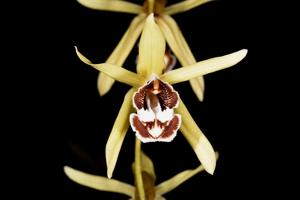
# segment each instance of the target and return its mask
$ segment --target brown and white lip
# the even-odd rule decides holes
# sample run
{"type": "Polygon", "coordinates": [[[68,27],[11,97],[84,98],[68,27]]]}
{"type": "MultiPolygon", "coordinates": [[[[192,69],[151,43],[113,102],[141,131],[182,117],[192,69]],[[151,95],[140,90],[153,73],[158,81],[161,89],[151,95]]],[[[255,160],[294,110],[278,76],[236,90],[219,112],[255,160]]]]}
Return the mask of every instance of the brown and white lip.
{"type": "Polygon", "coordinates": [[[132,113],[130,116],[130,122],[132,129],[136,132],[136,136],[143,142],[152,142],[159,141],[168,142],[172,141],[176,134],[181,124],[181,116],[178,114],[174,114],[174,108],[178,107],[179,99],[179,95],[173,88],[170,84],[162,81],[156,76],[152,76],[150,80],[146,84],[139,88],[137,92],[133,95],[132,102],[133,100],[133,105],[136,109],[138,113],[132,113]]]}

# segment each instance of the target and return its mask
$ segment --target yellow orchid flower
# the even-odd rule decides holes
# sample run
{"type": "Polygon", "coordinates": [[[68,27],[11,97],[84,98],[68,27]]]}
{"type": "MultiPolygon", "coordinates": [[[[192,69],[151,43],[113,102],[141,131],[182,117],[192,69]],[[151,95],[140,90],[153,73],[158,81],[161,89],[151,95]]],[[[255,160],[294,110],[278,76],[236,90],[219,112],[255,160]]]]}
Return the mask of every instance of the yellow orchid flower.
{"type": "MultiPolygon", "coordinates": [[[[186,170],[181,172],[169,179],[155,186],[155,182],[156,178],[154,166],[150,158],[142,152],[141,157],[141,163],[142,177],[144,184],[142,189],[145,194],[144,199],[153,200],[165,200],[163,195],[173,190],[192,177],[200,172],[204,171],[204,167],[201,165],[194,169],[186,170]]],[[[65,166],[64,169],[65,174],[72,180],[78,184],[98,190],[102,191],[113,192],[123,194],[129,196],[131,200],[142,199],[138,194],[136,186],[131,185],[114,179],[109,179],[105,177],[90,174],[65,166]]],[[[136,167],[135,162],[132,167],[134,168],[136,167]]],[[[218,158],[218,153],[216,153],[216,158],[218,158]]]]}
{"type": "Polygon", "coordinates": [[[223,56],[201,61],[186,67],[177,69],[162,73],[165,66],[164,62],[165,48],[165,40],[159,27],[155,21],[154,14],[150,14],[147,18],[142,33],[139,46],[139,53],[137,67],[137,73],[132,72],[125,69],[109,63],[93,64],[76,49],[78,57],[85,63],[91,66],[117,81],[125,83],[133,87],[127,93],[125,97],[119,113],[114,124],[106,146],[107,177],[111,178],[124,139],[130,124],[139,139],[135,145],[140,149],[140,142],[171,141],[176,135],[179,128],[192,147],[207,173],[213,174],[216,164],[215,154],[213,148],[207,139],[189,113],[186,107],[177,93],[170,84],[180,83],[210,73],[233,66],[243,59],[247,55],[247,50],[245,49],[223,56]],[[135,108],[137,113],[133,113],[135,108]]]}
{"type": "MultiPolygon", "coordinates": [[[[107,60],[106,63],[113,64],[120,67],[123,65],[125,60],[132,49],[140,34],[147,15],[155,13],[158,24],[168,44],[183,67],[196,64],[196,60],[193,55],[177,24],[170,16],[171,15],[187,11],[205,3],[212,1],[213,0],[187,0],[167,6],[165,6],[167,0],[145,0],[143,5],[144,6],[125,1],[117,0],[76,0],[82,5],[91,9],[138,14],[132,21],[128,29],[111,55],[107,60]]],[[[101,73],[99,75],[97,84],[100,95],[106,94],[110,89],[114,83],[114,79],[101,73]]],[[[204,81],[201,75],[189,80],[192,88],[198,99],[202,102],[204,95],[204,81]]]]}

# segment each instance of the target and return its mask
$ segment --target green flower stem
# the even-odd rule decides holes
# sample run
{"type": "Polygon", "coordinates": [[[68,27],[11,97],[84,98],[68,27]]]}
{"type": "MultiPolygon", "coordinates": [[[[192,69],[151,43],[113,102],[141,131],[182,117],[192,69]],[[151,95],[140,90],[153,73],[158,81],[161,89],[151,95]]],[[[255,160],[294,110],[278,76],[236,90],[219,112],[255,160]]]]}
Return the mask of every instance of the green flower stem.
{"type": "Polygon", "coordinates": [[[155,1],[153,0],[148,0],[148,13],[153,13],[154,9],[154,7],[155,1]]]}
{"type": "Polygon", "coordinates": [[[146,200],[145,197],[145,193],[143,183],[142,173],[141,164],[141,141],[137,138],[136,137],[135,150],[135,165],[134,170],[136,182],[136,186],[138,195],[140,200],[146,200]]]}

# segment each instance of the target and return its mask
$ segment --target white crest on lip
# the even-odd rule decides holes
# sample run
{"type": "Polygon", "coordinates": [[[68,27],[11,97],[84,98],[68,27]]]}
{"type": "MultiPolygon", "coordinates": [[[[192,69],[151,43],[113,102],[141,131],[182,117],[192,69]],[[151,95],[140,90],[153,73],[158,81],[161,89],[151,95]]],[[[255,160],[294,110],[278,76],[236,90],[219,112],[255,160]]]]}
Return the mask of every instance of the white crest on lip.
{"type": "Polygon", "coordinates": [[[172,109],[167,108],[163,111],[161,111],[156,114],[156,118],[161,122],[164,123],[171,120],[173,118],[174,114],[174,110],[172,109]]]}
{"type": "Polygon", "coordinates": [[[151,110],[146,110],[142,108],[143,109],[138,109],[137,112],[138,115],[140,120],[144,122],[153,122],[155,119],[156,118],[154,112],[150,109],[151,110]]]}

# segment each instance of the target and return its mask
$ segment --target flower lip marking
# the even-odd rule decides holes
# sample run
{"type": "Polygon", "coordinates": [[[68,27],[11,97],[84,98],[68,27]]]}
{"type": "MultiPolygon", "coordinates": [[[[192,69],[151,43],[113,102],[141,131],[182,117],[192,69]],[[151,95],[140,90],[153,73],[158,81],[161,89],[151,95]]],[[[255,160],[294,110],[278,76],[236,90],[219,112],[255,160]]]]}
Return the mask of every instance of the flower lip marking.
{"type": "Polygon", "coordinates": [[[139,88],[137,92],[133,96],[133,104],[137,111],[137,113],[132,113],[130,116],[130,122],[132,129],[136,132],[136,136],[143,142],[153,142],[157,141],[168,142],[172,141],[176,134],[181,124],[181,116],[178,114],[174,114],[174,108],[178,107],[179,100],[179,96],[177,92],[173,88],[170,84],[162,81],[156,76],[152,76],[152,77],[146,84],[139,88]]]}

